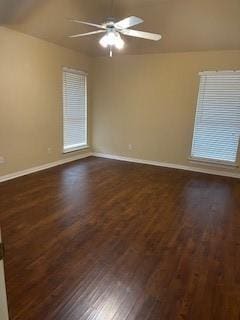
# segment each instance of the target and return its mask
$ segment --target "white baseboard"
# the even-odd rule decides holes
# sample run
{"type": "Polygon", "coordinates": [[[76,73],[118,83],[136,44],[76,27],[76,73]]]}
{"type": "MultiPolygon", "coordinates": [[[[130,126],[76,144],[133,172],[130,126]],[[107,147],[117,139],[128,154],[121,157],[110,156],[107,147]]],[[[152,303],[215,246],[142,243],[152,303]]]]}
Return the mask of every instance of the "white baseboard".
{"type": "Polygon", "coordinates": [[[32,168],[21,171],[15,172],[7,175],[1,176],[0,177],[0,183],[5,181],[13,179],[36,172],[40,171],[57,166],[70,162],[85,158],[91,156],[92,154],[91,152],[87,152],[81,154],[66,158],[53,162],[42,165],[41,166],[33,167],[32,168]]]}
{"type": "Polygon", "coordinates": [[[177,169],[202,173],[214,175],[230,177],[235,178],[240,178],[240,173],[221,170],[197,167],[182,165],[175,164],[163,162],[146,160],[128,157],[101,153],[94,152],[92,155],[98,157],[106,158],[109,159],[118,160],[137,163],[145,164],[163,167],[177,169]]]}
{"type": "Polygon", "coordinates": [[[228,171],[224,171],[213,169],[204,168],[189,166],[174,164],[156,161],[153,161],[128,157],[108,154],[99,153],[95,152],[88,152],[82,154],[76,155],[72,157],[66,158],[53,162],[21,171],[16,172],[6,175],[0,177],[0,183],[9,180],[36,172],[64,164],[70,162],[78,160],[92,156],[100,157],[110,159],[131,162],[145,164],[163,167],[183,170],[196,172],[209,174],[229,177],[236,178],[240,178],[240,173],[232,172],[228,171]]]}

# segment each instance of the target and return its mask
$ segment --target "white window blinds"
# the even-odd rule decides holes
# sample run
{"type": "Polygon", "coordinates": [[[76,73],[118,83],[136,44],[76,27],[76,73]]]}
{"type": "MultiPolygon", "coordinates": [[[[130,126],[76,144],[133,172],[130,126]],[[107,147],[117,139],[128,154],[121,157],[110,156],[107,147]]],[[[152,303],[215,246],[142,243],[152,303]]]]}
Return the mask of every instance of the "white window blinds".
{"type": "Polygon", "coordinates": [[[82,147],[87,145],[87,75],[82,72],[64,68],[63,71],[63,111],[64,151],[65,152],[76,150],[82,147]]]}
{"type": "Polygon", "coordinates": [[[224,71],[222,72],[206,72],[200,73],[200,84],[198,102],[195,120],[195,124],[192,147],[191,157],[202,160],[217,162],[228,164],[236,164],[240,137],[240,72],[229,71],[229,72],[224,71]]]}

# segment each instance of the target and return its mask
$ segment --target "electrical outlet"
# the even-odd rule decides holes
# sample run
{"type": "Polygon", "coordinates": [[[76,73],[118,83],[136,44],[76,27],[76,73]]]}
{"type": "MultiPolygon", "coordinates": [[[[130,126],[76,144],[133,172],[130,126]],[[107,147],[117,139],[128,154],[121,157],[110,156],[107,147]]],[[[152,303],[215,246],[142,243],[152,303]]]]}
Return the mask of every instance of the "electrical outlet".
{"type": "Polygon", "coordinates": [[[4,157],[0,156],[0,164],[6,163],[5,162],[5,161],[4,157]]]}
{"type": "Polygon", "coordinates": [[[133,148],[132,144],[128,144],[128,149],[130,150],[134,149],[133,148]]]}

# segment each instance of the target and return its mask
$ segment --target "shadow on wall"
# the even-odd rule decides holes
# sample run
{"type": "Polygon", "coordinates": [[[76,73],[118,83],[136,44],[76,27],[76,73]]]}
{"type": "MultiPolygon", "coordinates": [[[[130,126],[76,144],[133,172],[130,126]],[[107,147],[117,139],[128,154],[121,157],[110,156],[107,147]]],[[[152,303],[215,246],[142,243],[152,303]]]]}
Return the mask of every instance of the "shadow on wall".
{"type": "Polygon", "coordinates": [[[14,23],[19,22],[23,19],[34,10],[45,2],[47,0],[0,0],[0,25],[2,25],[14,23]]]}

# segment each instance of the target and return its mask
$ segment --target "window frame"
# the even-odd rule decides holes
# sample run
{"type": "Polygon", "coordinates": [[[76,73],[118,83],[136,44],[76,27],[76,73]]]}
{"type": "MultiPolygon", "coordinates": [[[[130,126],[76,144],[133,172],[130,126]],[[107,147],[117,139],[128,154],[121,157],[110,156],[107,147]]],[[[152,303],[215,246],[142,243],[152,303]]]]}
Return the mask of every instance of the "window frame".
{"type": "Polygon", "coordinates": [[[64,66],[63,66],[61,72],[62,70],[62,152],[63,154],[67,154],[73,152],[84,150],[89,148],[88,139],[88,73],[82,70],[71,68],[64,66]],[[65,148],[64,143],[64,72],[67,72],[80,75],[84,75],[86,80],[85,81],[85,93],[86,91],[85,100],[85,105],[86,117],[85,121],[86,139],[86,143],[84,144],[79,144],[73,147],[65,148]]]}
{"type": "Polygon", "coordinates": [[[193,149],[194,138],[196,129],[196,117],[198,112],[198,108],[200,104],[200,96],[201,98],[200,90],[200,86],[201,76],[204,75],[209,75],[219,73],[225,74],[230,73],[240,73],[240,70],[224,70],[220,71],[205,71],[199,72],[199,78],[197,104],[195,108],[194,119],[193,129],[191,144],[190,155],[187,160],[200,163],[207,165],[211,165],[226,166],[230,168],[238,168],[239,166],[240,152],[240,139],[239,137],[238,145],[236,153],[236,158],[235,162],[224,160],[220,160],[208,158],[194,156],[192,155],[193,149]]]}

